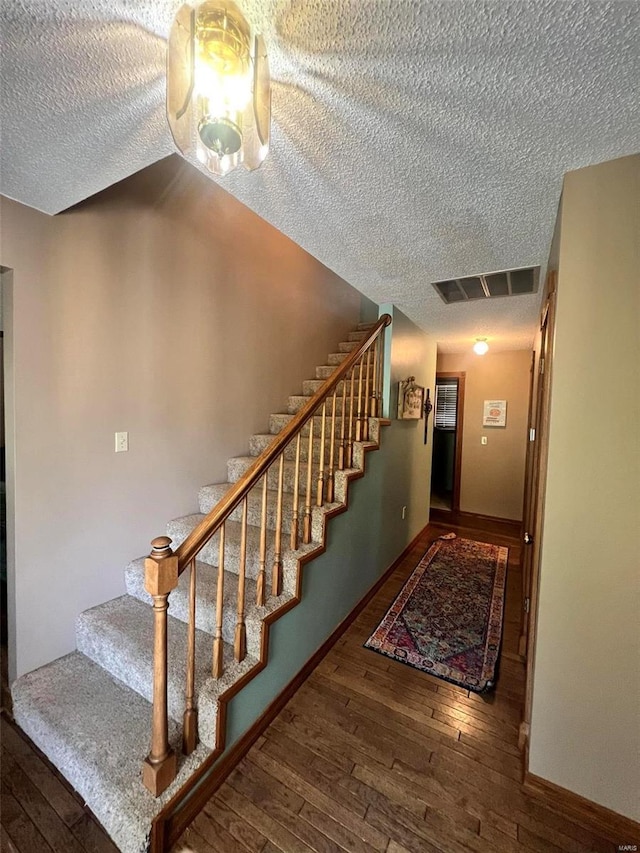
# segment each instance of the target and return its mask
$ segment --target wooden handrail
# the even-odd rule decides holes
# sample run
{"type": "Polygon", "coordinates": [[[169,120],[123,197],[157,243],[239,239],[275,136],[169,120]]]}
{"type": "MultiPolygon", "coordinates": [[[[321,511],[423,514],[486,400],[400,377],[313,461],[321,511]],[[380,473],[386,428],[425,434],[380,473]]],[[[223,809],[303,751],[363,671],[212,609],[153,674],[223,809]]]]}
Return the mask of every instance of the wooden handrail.
{"type": "MultiPolygon", "coordinates": [[[[281,596],[283,583],[282,534],[285,449],[295,439],[295,476],[290,541],[293,551],[299,544],[299,509],[301,446],[301,430],[309,422],[302,540],[306,545],[312,541],[312,522],[314,450],[314,416],[322,406],[316,500],[317,507],[334,500],[335,429],[337,385],[343,380],[339,471],[351,466],[354,428],[357,441],[366,440],[369,410],[370,346],[375,343],[379,366],[382,359],[382,331],[392,320],[385,313],[360,343],[322,384],[320,388],[266,448],[240,480],[236,482],[174,553],[169,537],[159,537],[152,542],[152,552],[145,561],[145,587],[153,599],[154,620],[153,699],[151,749],[143,764],[142,776],[145,786],[157,797],[176,777],[177,759],[168,739],[168,600],[170,592],[177,587],[180,574],[190,567],[185,704],[183,728],[183,752],[188,755],[196,748],[198,736],[198,714],[196,692],[196,561],[198,553],[219,530],[215,628],[210,671],[215,679],[224,673],[223,624],[225,569],[225,522],[236,508],[242,505],[234,650],[235,661],[240,662],[247,656],[246,599],[249,493],[262,481],[259,563],[255,603],[263,607],[266,600],[266,567],[268,512],[268,477],[271,466],[278,460],[275,522],[271,579],[271,596],[281,596]],[[327,423],[327,401],[332,394],[331,412],[329,478],[325,482],[327,423]],[[354,383],[357,368],[358,372],[357,418],[354,424],[354,383]],[[345,431],[347,381],[350,385],[348,427],[345,431]],[[363,367],[367,373],[363,396],[363,367]]],[[[374,385],[380,393],[380,378],[374,376],[374,385]]]]}
{"type": "Polygon", "coordinates": [[[215,533],[229,515],[257,483],[290,442],[313,415],[320,404],[349,372],[376,338],[382,329],[391,323],[391,316],[384,313],[357,349],[353,350],[308,402],[293,418],[291,422],[278,434],[273,442],[257,457],[256,461],[238,482],[234,484],[202,521],[193,530],[175,552],[178,562],[178,573],[181,574],[215,533]]]}

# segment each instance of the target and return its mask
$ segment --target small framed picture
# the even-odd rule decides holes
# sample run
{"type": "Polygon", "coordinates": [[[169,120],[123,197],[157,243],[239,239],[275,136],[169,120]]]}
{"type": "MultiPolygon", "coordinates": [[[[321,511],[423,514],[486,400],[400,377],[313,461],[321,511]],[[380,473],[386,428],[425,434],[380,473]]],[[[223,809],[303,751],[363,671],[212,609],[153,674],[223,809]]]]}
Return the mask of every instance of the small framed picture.
{"type": "Polygon", "coordinates": [[[397,419],[419,419],[423,417],[425,388],[415,383],[415,377],[409,377],[408,379],[400,382],[398,390],[398,404],[397,419]]]}
{"type": "Polygon", "coordinates": [[[483,427],[506,427],[506,422],[507,400],[485,400],[483,411],[483,427]]]}

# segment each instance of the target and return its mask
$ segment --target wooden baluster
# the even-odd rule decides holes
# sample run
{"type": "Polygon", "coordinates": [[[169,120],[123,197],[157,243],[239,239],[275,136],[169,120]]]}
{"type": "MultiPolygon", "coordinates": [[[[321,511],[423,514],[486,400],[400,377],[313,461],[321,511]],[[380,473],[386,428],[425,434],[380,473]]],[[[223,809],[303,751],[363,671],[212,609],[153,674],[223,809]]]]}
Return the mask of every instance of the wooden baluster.
{"type": "Polygon", "coordinates": [[[197,743],[197,710],[194,703],[195,681],[195,645],[196,627],[195,623],[196,613],[196,561],[194,557],[190,563],[189,569],[190,573],[189,602],[189,617],[187,633],[187,657],[186,678],[185,709],[183,717],[183,751],[185,755],[189,755],[195,750],[197,743]]]}
{"type": "Polygon", "coordinates": [[[284,467],[284,450],[279,457],[279,460],[276,513],[276,523],[274,549],[274,560],[272,572],[272,595],[279,596],[282,591],[282,515],[283,493],[284,467]]]}
{"type": "Polygon", "coordinates": [[[295,467],[294,478],[293,501],[293,510],[290,540],[290,547],[292,551],[297,551],[299,544],[299,523],[298,519],[299,501],[299,487],[300,465],[301,439],[301,434],[298,433],[296,439],[296,446],[295,467]]]}
{"type": "Polygon", "coordinates": [[[266,472],[263,478],[261,510],[260,544],[259,567],[256,589],[256,599],[257,605],[263,607],[265,604],[266,567],[267,533],[267,497],[268,477],[266,472]]]}
{"type": "Polygon", "coordinates": [[[352,468],[353,456],[354,411],[355,368],[354,366],[351,371],[350,380],[349,414],[347,436],[347,442],[346,465],[348,468],[352,468]]]}
{"type": "Polygon", "coordinates": [[[224,597],[224,572],[225,550],[225,524],[224,521],[219,530],[219,559],[216,598],[216,626],[213,644],[212,676],[217,679],[223,674],[223,640],[222,636],[224,597]]]}
{"type": "Polygon", "coordinates": [[[346,416],[347,408],[347,378],[345,374],[342,383],[342,407],[340,433],[340,443],[338,459],[338,464],[339,470],[344,470],[347,460],[346,458],[347,450],[345,435],[346,416]]]}
{"type": "Polygon", "coordinates": [[[365,382],[365,390],[363,404],[363,423],[362,434],[363,440],[367,441],[369,436],[369,425],[368,421],[369,415],[370,385],[370,372],[371,366],[370,362],[371,354],[371,348],[369,348],[366,353],[365,382]]]}
{"type": "Polygon", "coordinates": [[[234,651],[236,661],[241,662],[246,656],[246,628],[244,619],[245,597],[246,558],[247,542],[247,524],[248,498],[246,495],[243,501],[239,565],[238,584],[237,611],[237,617],[235,634],[234,651]]]}
{"type": "Polygon", "coordinates": [[[314,419],[313,415],[308,421],[309,425],[308,454],[306,485],[305,507],[303,525],[303,543],[308,545],[311,541],[311,526],[312,517],[311,510],[312,488],[313,445],[314,419]]]}
{"type": "Polygon", "coordinates": [[[371,417],[378,418],[378,350],[380,338],[379,334],[373,345],[374,356],[373,363],[372,395],[370,401],[370,413],[371,417]]]}
{"type": "Polygon", "coordinates": [[[316,505],[320,507],[324,505],[324,487],[325,465],[325,452],[326,430],[326,398],[324,399],[322,410],[321,433],[319,456],[319,467],[317,485],[317,492],[316,505]]]}
{"type": "Polygon", "coordinates": [[[357,441],[363,441],[363,411],[362,407],[363,401],[363,389],[362,385],[363,375],[363,358],[361,357],[358,363],[358,385],[357,408],[357,413],[355,439],[357,441]]]}
{"type": "Polygon", "coordinates": [[[330,448],[329,471],[327,483],[327,503],[333,503],[335,495],[334,478],[335,439],[336,404],[337,389],[334,389],[332,400],[331,419],[332,417],[330,436],[330,448]]]}
{"type": "Polygon", "coordinates": [[[167,614],[169,593],[178,586],[178,561],[171,548],[171,539],[165,536],[153,539],[151,553],[145,561],[145,587],[153,600],[154,624],[153,697],[151,749],[143,763],[142,776],[144,784],[155,797],[159,796],[176,777],[177,762],[175,753],[169,744],[168,733],[167,680],[167,614]]]}

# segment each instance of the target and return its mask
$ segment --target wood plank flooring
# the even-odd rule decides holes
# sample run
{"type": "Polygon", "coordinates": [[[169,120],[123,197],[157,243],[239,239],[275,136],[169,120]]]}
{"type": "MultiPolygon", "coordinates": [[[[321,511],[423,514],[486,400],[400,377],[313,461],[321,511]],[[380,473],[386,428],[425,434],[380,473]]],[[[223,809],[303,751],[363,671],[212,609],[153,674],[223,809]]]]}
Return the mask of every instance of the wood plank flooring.
{"type": "MultiPolygon", "coordinates": [[[[188,847],[196,853],[369,853],[503,853],[614,853],[615,845],[523,793],[520,783],[521,763],[517,743],[524,680],[523,665],[518,656],[521,584],[518,543],[494,532],[432,525],[421,537],[403,563],[262,736],[174,847],[175,852],[188,847]],[[469,538],[510,546],[504,637],[498,686],[491,699],[483,699],[361,647],[434,537],[451,529],[469,538]]],[[[46,760],[3,714],[1,748],[0,852],[5,853],[118,853],[116,848],[80,800],[46,760]]]]}
{"type": "Polygon", "coordinates": [[[496,531],[430,525],[398,569],[265,732],[173,848],[175,853],[188,847],[196,853],[334,853],[379,851],[383,853],[578,853],[614,853],[616,845],[524,793],[521,786],[521,759],[517,744],[524,684],[524,666],[517,652],[520,628],[521,584],[519,543],[496,531]],[[510,547],[504,634],[497,689],[490,698],[481,697],[362,648],[367,639],[433,539],[449,529],[469,538],[510,547]]]}
{"type": "Polygon", "coordinates": [[[78,796],[39,751],[15,726],[4,711],[0,720],[1,733],[0,764],[0,852],[5,853],[118,853],[118,849],[113,843],[78,796]]]}

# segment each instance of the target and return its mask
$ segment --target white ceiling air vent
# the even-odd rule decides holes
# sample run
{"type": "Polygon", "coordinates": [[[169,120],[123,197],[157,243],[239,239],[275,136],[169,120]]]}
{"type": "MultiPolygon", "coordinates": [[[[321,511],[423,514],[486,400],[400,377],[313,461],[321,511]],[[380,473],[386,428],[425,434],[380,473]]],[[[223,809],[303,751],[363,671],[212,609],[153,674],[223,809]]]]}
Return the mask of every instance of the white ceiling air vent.
{"type": "Polygon", "coordinates": [[[449,304],[459,302],[481,299],[486,299],[536,293],[538,286],[540,266],[482,274],[432,283],[434,287],[445,303],[449,304]]]}

